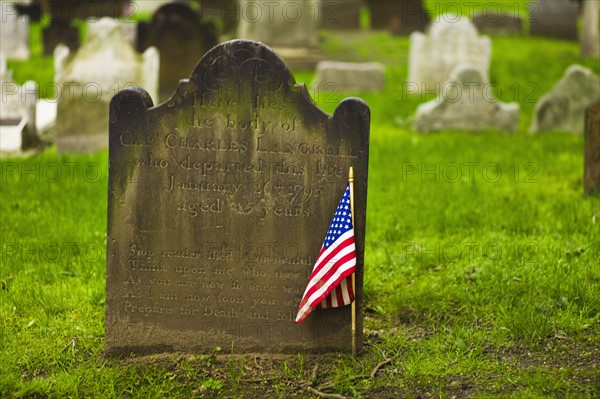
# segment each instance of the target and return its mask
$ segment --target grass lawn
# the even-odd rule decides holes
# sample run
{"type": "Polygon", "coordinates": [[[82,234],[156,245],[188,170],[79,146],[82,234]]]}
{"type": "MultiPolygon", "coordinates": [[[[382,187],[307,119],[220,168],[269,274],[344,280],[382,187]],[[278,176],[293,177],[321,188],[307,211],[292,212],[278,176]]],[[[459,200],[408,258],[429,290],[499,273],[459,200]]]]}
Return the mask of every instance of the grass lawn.
{"type": "MultiPolygon", "coordinates": [[[[106,151],[85,155],[59,156],[53,149],[27,159],[3,159],[0,163],[1,266],[0,271],[0,397],[273,398],[311,398],[310,388],[347,397],[376,398],[433,397],[600,398],[600,198],[583,198],[583,136],[558,133],[527,135],[534,104],[574,62],[600,71],[597,61],[580,60],[578,44],[525,37],[494,37],[491,74],[499,99],[519,102],[522,111],[518,134],[449,132],[423,136],[410,130],[410,117],[425,97],[403,92],[402,85],[407,76],[408,38],[394,38],[385,33],[361,33],[346,37],[326,32],[322,50],[331,58],[358,60],[376,59],[386,64],[388,85],[382,94],[332,93],[314,88],[314,97],[330,113],[344,96],[359,95],[370,105],[372,112],[365,276],[365,352],[356,358],[335,353],[325,356],[228,356],[226,348],[204,355],[154,356],[148,359],[107,360],[102,357],[105,303],[105,253],[108,164],[106,151]]],[[[37,53],[30,65],[11,61],[17,80],[52,81],[52,60],[37,53]]],[[[296,80],[310,83],[313,73],[299,72],[296,80]]]]}

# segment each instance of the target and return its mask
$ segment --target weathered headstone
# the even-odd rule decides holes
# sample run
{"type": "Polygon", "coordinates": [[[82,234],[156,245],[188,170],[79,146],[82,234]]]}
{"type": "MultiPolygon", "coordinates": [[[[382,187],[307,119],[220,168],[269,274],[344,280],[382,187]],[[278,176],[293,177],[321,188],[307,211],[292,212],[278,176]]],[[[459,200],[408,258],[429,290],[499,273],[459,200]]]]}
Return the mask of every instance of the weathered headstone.
{"type": "Polygon", "coordinates": [[[393,34],[398,35],[409,35],[413,32],[418,31],[424,31],[431,19],[426,10],[422,0],[367,0],[368,5],[371,17],[371,29],[390,29],[393,34]]]}
{"type": "Polygon", "coordinates": [[[150,48],[142,55],[137,53],[128,42],[120,26],[111,18],[104,18],[88,26],[88,37],[78,52],[72,53],[65,46],[59,45],[55,51],[55,82],[59,85],[56,126],[56,143],[59,151],[86,152],[108,147],[108,104],[113,95],[123,88],[136,85],[144,87],[156,97],[158,81],[159,55],[155,48],[150,48]]]}
{"type": "Polygon", "coordinates": [[[583,27],[581,40],[582,54],[583,57],[600,58],[600,0],[587,0],[583,2],[583,27]]]}
{"type": "Polygon", "coordinates": [[[201,60],[170,101],[153,108],[151,98],[141,89],[126,89],[111,100],[109,161],[110,165],[107,246],[107,306],[105,350],[108,354],[144,353],[168,351],[211,352],[217,345],[232,352],[297,352],[350,351],[352,338],[350,307],[315,311],[302,324],[293,324],[298,306],[331,218],[346,185],[349,165],[355,167],[355,229],[357,248],[357,343],[361,344],[363,262],[369,135],[369,106],[357,99],[344,100],[330,117],[312,102],[305,86],[296,84],[288,68],[274,52],[259,42],[236,40],[213,47],[201,60]]]}
{"type": "Polygon", "coordinates": [[[571,65],[565,72],[563,76],[554,86],[551,91],[541,97],[536,105],[533,119],[530,131],[534,133],[549,131],[555,131],[579,133],[583,133],[584,123],[584,114],[587,106],[600,97],[600,78],[589,69],[578,65],[571,65]]]}
{"type": "Polygon", "coordinates": [[[491,42],[488,36],[479,36],[476,28],[467,18],[449,14],[445,14],[437,17],[428,28],[428,32],[424,34],[417,32],[413,33],[410,37],[409,72],[408,83],[421,91],[434,91],[439,93],[444,83],[450,78],[450,74],[456,66],[462,63],[476,64],[483,75],[483,80],[488,81],[491,52],[491,42]]]}
{"type": "Polygon", "coordinates": [[[472,18],[473,23],[480,33],[492,35],[516,35],[522,33],[522,20],[520,16],[513,13],[495,13],[486,11],[475,14],[472,18]]]}
{"type": "Polygon", "coordinates": [[[360,28],[360,18],[361,10],[364,5],[364,0],[321,0],[321,13],[319,17],[321,25],[321,27],[336,30],[355,30],[360,28]]]}
{"type": "Polygon", "coordinates": [[[43,28],[42,36],[43,34],[44,54],[47,55],[53,55],[55,48],[61,44],[67,46],[70,51],[76,51],[79,47],[80,44],[79,39],[79,31],[76,27],[72,26],[70,21],[65,19],[53,19],[49,25],[43,28]]]}
{"type": "Polygon", "coordinates": [[[202,16],[185,3],[169,3],[159,8],[154,14],[151,23],[139,22],[138,27],[138,35],[137,50],[141,52],[153,46],[157,48],[163,61],[160,68],[160,100],[165,100],[172,95],[178,84],[180,79],[184,78],[195,66],[200,56],[217,44],[216,27],[211,23],[201,23],[202,16]]]}
{"type": "Polygon", "coordinates": [[[579,2],[571,0],[539,0],[528,4],[529,12],[530,34],[533,36],[538,36],[566,40],[571,40],[576,41],[578,37],[577,21],[579,10],[579,2]]]}
{"type": "Polygon", "coordinates": [[[319,13],[321,0],[285,0],[274,2],[268,7],[251,0],[239,0],[239,7],[240,16],[237,35],[240,39],[248,39],[262,42],[275,49],[284,60],[288,66],[294,69],[313,69],[320,60],[321,56],[317,49],[318,45],[317,29],[319,25],[319,13]]]}
{"type": "Polygon", "coordinates": [[[381,64],[376,62],[362,63],[352,63],[332,61],[322,61],[317,66],[315,80],[316,89],[323,92],[347,92],[351,91],[368,92],[373,92],[383,90],[385,83],[385,67],[381,64]]]}
{"type": "Polygon", "coordinates": [[[29,45],[29,17],[25,15],[20,16],[14,2],[2,1],[0,4],[0,51],[7,59],[28,59],[30,54],[29,45]]]}
{"type": "Polygon", "coordinates": [[[586,195],[591,195],[600,194],[600,100],[592,104],[586,109],[585,122],[585,135],[584,139],[585,145],[584,168],[584,191],[586,195]]]}
{"type": "Polygon", "coordinates": [[[12,72],[6,68],[6,62],[4,58],[0,56],[0,152],[16,152],[33,147],[39,143],[36,128],[36,116],[37,86],[35,82],[31,81],[26,82],[23,86],[18,85],[14,80],[12,76],[12,72]]]}
{"type": "Polygon", "coordinates": [[[429,132],[455,129],[459,130],[478,131],[489,129],[513,132],[517,130],[519,117],[519,105],[515,103],[504,104],[494,97],[493,88],[484,78],[478,65],[462,64],[455,68],[449,80],[438,97],[419,106],[415,115],[413,128],[420,132],[429,132]]]}

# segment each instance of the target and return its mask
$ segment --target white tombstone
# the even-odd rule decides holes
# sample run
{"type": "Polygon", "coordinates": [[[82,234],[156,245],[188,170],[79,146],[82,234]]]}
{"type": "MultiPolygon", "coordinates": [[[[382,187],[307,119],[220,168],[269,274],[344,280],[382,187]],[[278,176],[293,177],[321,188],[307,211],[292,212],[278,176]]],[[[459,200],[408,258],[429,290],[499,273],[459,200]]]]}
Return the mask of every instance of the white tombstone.
{"type": "Polygon", "coordinates": [[[541,97],[536,105],[530,132],[535,133],[549,131],[555,131],[579,133],[583,133],[585,109],[593,102],[600,98],[600,78],[594,74],[591,70],[580,65],[574,64],[567,68],[563,76],[553,87],[550,92],[541,97]]]}
{"type": "Polygon", "coordinates": [[[331,61],[322,61],[317,65],[314,85],[318,91],[333,91],[348,92],[352,91],[365,92],[374,92],[383,90],[385,83],[385,67],[381,64],[376,62],[362,63],[354,63],[331,61]]]}
{"type": "Polygon", "coordinates": [[[14,1],[0,1],[0,51],[6,58],[13,59],[28,59],[30,54],[29,45],[29,17],[25,15],[19,17],[14,1]]]}
{"type": "Polygon", "coordinates": [[[478,65],[468,64],[461,64],[454,69],[448,82],[445,83],[441,92],[436,98],[419,106],[414,117],[413,128],[418,131],[423,133],[435,131],[452,130],[466,130],[470,131],[495,130],[514,132],[518,128],[519,112],[519,105],[515,103],[504,104],[493,96],[493,87],[489,85],[478,65]]]}
{"type": "Polygon", "coordinates": [[[142,54],[138,54],[127,40],[126,36],[121,27],[111,18],[103,18],[97,22],[89,24],[88,37],[78,51],[71,54],[68,48],[62,45],[57,46],[54,53],[55,61],[55,81],[59,86],[57,114],[55,133],[58,150],[70,152],[86,152],[108,147],[108,124],[109,102],[118,91],[130,86],[138,86],[144,88],[156,101],[158,90],[159,54],[153,46],[142,54]]]}
{"type": "Polygon", "coordinates": [[[479,70],[483,73],[483,78],[488,81],[492,45],[488,36],[479,36],[477,29],[467,18],[449,14],[445,14],[436,17],[427,28],[427,33],[413,32],[410,37],[409,72],[408,83],[415,87],[420,91],[435,92],[439,93],[444,83],[448,80],[453,69],[459,64],[466,63],[477,65],[479,70]]]}
{"type": "Polygon", "coordinates": [[[27,81],[22,87],[13,80],[11,71],[7,71],[4,61],[0,59],[0,152],[18,152],[25,149],[33,147],[39,143],[37,134],[36,121],[37,85],[34,81],[27,81]]]}

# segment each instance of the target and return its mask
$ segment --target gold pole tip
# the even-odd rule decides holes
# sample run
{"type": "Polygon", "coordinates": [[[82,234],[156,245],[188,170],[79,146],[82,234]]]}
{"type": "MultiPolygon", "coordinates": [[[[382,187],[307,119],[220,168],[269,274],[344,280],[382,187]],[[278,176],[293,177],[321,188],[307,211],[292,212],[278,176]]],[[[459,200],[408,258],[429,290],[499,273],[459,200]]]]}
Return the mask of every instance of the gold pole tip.
{"type": "Polygon", "coordinates": [[[349,171],[349,181],[354,181],[354,170],[352,166],[350,166],[349,171]]]}

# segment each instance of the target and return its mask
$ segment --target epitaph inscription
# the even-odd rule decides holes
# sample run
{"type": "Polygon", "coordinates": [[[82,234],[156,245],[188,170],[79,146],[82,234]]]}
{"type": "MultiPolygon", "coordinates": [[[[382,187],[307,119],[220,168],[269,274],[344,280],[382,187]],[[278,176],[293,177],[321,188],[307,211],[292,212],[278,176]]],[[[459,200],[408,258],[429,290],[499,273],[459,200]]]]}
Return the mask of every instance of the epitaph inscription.
{"type": "MultiPolygon", "coordinates": [[[[313,103],[303,85],[297,85],[278,55],[260,43],[237,40],[217,46],[203,57],[188,80],[182,82],[169,102],[153,108],[150,97],[140,89],[123,90],[112,99],[110,114],[110,161],[107,262],[107,317],[105,349],[109,354],[171,351],[210,352],[216,345],[234,352],[317,352],[350,349],[352,340],[350,307],[315,312],[299,326],[293,323],[297,308],[331,218],[346,184],[349,165],[356,169],[356,235],[358,256],[357,309],[361,312],[369,125],[369,108],[359,99],[346,99],[331,117],[313,103]]],[[[357,336],[361,342],[362,318],[358,318],[357,336]]]]}

